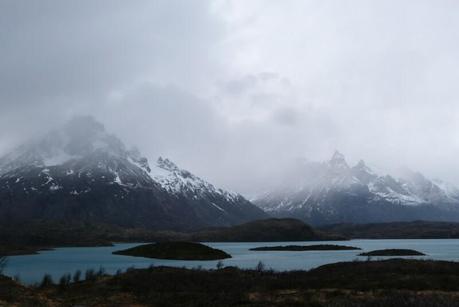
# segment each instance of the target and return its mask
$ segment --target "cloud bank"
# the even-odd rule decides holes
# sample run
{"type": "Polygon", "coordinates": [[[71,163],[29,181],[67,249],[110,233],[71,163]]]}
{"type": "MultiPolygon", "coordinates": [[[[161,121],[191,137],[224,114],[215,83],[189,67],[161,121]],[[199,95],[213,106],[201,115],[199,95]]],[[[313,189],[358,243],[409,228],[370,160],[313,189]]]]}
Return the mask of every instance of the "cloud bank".
{"type": "Polygon", "coordinates": [[[181,165],[224,187],[250,194],[264,188],[292,161],[302,158],[313,160],[327,159],[337,148],[353,163],[361,158],[381,168],[406,166],[459,184],[459,137],[459,92],[456,85],[459,78],[457,1],[318,1],[165,1],[35,1],[7,0],[0,4],[0,153],[4,153],[26,139],[32,138],[75,115],[92,114],[129,144],[136,145],[151,159],[164,154],[181,165]]]}

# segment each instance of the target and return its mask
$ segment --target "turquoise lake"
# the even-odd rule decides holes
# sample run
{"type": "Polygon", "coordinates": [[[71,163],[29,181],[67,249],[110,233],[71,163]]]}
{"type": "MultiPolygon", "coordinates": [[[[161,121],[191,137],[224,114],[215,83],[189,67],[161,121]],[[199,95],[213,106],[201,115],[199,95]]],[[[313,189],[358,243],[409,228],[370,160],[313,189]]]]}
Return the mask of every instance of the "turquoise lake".
{"type": "MultiPolygon", "coordinates": [[[[399,248],[415,249],[426,254],[427,256],[409,258],[429,259],[459,261],[459,239],[405,239],[401,240],[353,240],[347,241],[301,242],[213,243],[204,243],[210,246],[223,250],[234,258],[222,260],[225,266],[236,266],[242,268],[254,268],[260,260],[269,268],[280,271],[289,270],[306,270],[326,264],[344,261],[363,260],[368,258],[358,256],[359,253],[376,249],[399,248]],[[249,251],[250,248],[263,246],[286,245],[313,245],[315,244],[334,244],[360,247],[362,251],[357,250],[341,251],[303,251],[299,252],[283,251],[249,251]]],[[[218,261],[186,261],[153,259],[118,255],[113,255],[112,252],[135,246],[142,243],[120,243],[110,247],[78,247],[58,248],[48,251],[42,251],[37,255],[8,256],[8,262],[4,274],[13,277],[19,277],[24,284],[32,284],[40,281],[44,274],[50,274],[56,282],[65,273],[73,274],[76,270],[80,270],[84,273],[88,268],[98,270],[101,266],[108,274],[113,274],[118,270],[125,270],[131,267],[142,268],[152,266],[171,266],[193,268],[201,267],[205,269],[214,269],[218,261]]],[[[371,259],[387,258],[389,257],[374,257],[371,259]]]]}

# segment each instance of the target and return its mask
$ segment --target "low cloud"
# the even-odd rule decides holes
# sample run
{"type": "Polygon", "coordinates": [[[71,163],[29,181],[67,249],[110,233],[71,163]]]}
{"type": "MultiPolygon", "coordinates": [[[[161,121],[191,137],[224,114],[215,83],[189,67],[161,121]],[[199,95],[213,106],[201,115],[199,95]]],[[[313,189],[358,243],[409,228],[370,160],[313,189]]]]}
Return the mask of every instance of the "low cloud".
{"type": "Polygon", "coordinates": [[[456,32],[459,22],[455,14],[459,6],[456,1],[356,1],[320,0],[279,2],[253,1],[201,1],[197,3],[171,0],[139,1],[80,1],[73,3],[43,0],[38,2],[17,0],[0,2],[0,154],[29,138],[34,138],[75,115],[88,114],[95,116],[130,145],[136,145],[151,159],[164,155],[219,185],[249,194],[262,189],[296,159],[327,160],[335,149],[342,151],[352,163],[362,158],[384,170],[404,165],[433,177],[443,178],[459,185],[459,167],[456,162],[459,151],[459,92],[456,85],[459,75],[459,45],[456,32]]]}

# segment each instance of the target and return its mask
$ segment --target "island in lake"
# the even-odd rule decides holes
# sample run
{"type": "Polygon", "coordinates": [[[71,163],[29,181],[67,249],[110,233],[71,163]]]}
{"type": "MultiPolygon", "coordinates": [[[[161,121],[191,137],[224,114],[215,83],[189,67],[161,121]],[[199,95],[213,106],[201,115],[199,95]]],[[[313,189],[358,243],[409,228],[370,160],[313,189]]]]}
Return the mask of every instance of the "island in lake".
{"type": "Polygon", "coordinates": [[[337,245],[327,244],[319,244],[317,245],[308,245],[302,246],[298,245],[278,246],[269,246],[253,248],[249,249],[252,251],[310,251],[343,250],[359,250],[361,249],[357,247],[337,245]]]}
{"type": "Polygon", "coordinates": [[[58,247],[85,246],[111,246],[113,242],[182,242],[274,242],[344,240],[345,238],[341,236],[314,230],[312,227],[297,219],[286,218],[282,219],[272,218],[261,220],[257,220],[233,226],[212,228],[181,232],[177,230],[160,230],[140,228],[125,228],[112,225],[84,223],[86,224],[45,221],[22,224],[0,224],[0,255],[34,254],[40,250],[58,247]]]}
{"type": "Polygon", "coordinates": [[[359,254],[359,256],[425,256],[425,254],[421,252],[415,250],[407,249],[384,249],[382,250],[376,250],[359,254]]]}
{"type": "Polygon", "coordinates": [[[112,252],[113,254],[122,255],[141,257],[162,259],[179,260],[217,260],[229,258],[232,256],[221,250],[212,248],[203,244],[190,242],[163,242],[159,243],[145,244],[124,250],[112,252]]]}

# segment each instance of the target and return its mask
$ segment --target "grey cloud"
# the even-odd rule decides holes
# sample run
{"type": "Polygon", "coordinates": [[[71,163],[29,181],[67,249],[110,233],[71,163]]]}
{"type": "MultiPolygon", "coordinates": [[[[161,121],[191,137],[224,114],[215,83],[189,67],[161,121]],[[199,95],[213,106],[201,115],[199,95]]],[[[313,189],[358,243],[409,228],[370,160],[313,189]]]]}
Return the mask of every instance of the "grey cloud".
{"type": "Polygon", "coordinates": [[[289,82],[287,78],[281,78],[277,73],[271,72],[262,72],[255,74],[248,74],[237,79],[234,79],[226,82],[221,86],[221,90],[225,91],[228,94],[237,96],[246,94],[253,91],[256,91],[258,86],[265,86],[271,82],[278,83],[284,86],[288,86],[289,82]]]}
{"type": "Polygon", "coordinates": [[[146,80],[152,80],[159,84],[173,84],[191,88],[212,71],[219,69],[205,53],[219,41],[219,32],[224,30],[219,22],[211,15],[206,2],[196,3],[177,1],[139,1],[129,4],[124,1],[81,1],[75,2],[46,0],[42,1],[3,1],[0,5],[0,105],[0,135],[4,141],[0,144],[0,152],[16,140],[27,137],[37,130],[46,130],[53,124],[61,122],[73,114],[88,113],[103,113],[104,103],[110,93],[128,88],[146,80]]]}
{"type": "Polygon", "coordinates": [[[298,112],[297,110],[290,108],[282,108],[273,112],[273,117],[274,121],[278,122],[279,124],[287,126],[296,126],[296,123],[297,125],[299,119],[298,112]]]}
{"type": "Polygon", "coordinates": [[[226,124],[225,119],[220,117],[210,104],[183,90],[172,86],[164,87],[147,83],[128,91],[114,101],[108,101],[104,113],[97,116],[107,123],[108,127],[133,145],[137,144],[141,149],[152,157],[163,155],[182,161],[202,155],[214,156],[224,144],[226,124]]]}
{"type": "Polygon", "coordinates": [[[152,159],[160,154],[169,156],[185,167],[221,185],[247,193],[264,188],[268,178],[276,178],[290,162],[300,157],[315,160],[326,159],[336,148],[345,153],[352,162],[362,158],[383,168],[404,165],[433,177],[441,177],[459,184],[459,167],[456,162],[459,151],[459,111],[457,83],[459,76],[458,3],[452,0],[432,1],[341,1],[337,0],[283,1],[198,1],[162,0],[129,2],[120,0],[40,1],[6,0],[0,3],[0,153],[55,126],[76,114],[93,114],[130,145],[136,145],[152,159]]]}

